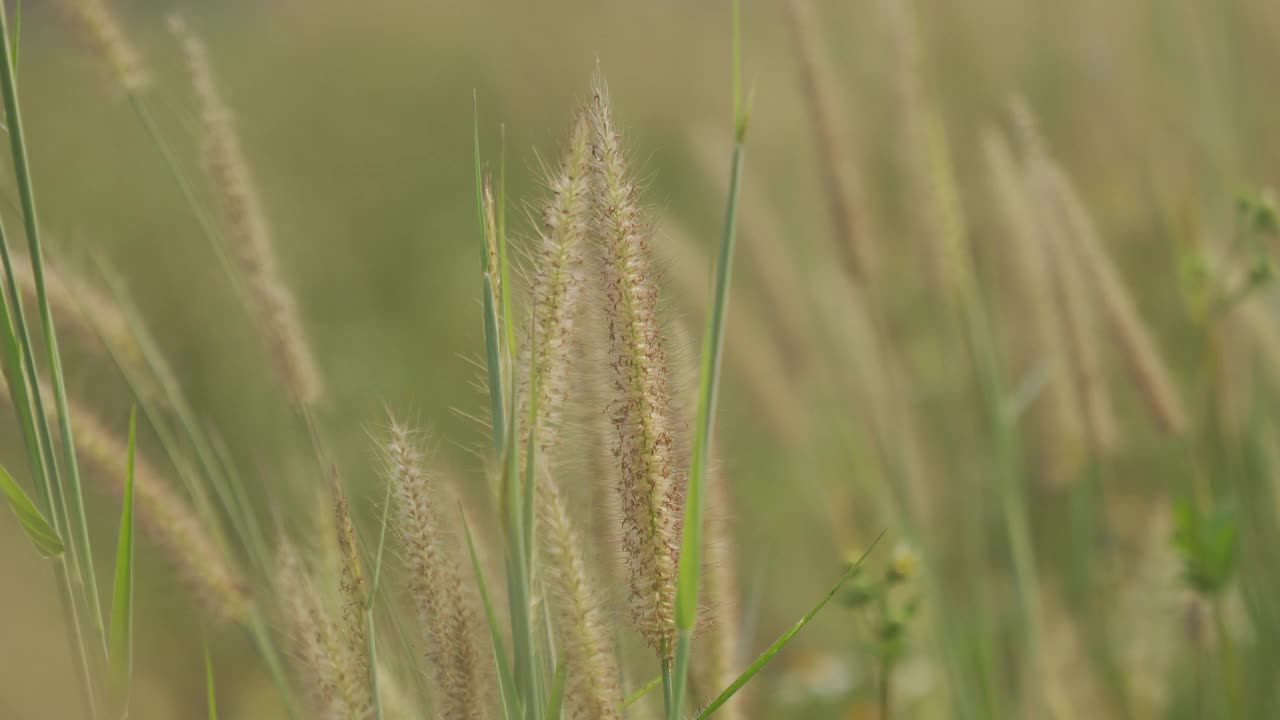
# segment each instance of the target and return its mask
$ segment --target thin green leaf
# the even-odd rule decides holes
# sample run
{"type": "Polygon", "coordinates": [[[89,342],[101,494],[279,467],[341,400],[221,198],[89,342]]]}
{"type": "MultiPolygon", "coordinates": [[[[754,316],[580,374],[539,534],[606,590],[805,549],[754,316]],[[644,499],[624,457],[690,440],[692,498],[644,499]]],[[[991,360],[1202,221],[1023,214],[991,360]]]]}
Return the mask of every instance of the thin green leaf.
{"type": "Polygon", "coordinates": [[[748,682],[802,629],[818,614],[839,590],[849,578],[855,574],[883,537],[886,531],[882,531],[857,561],[850,566],[825,596],[793,626],[786,631],[757,658],[737,679],[696,716],[696,720],[708,717],[722,706],[748,682]]]}
{"type": "Polygon", "coordinates": [[[110,665],[113,689],[116,694],[117,706],[122,712],[127,712],[132,666],[133,587],[134,583],[133,554],[134,469],[136,441],[136,419],[137,413],[136,406],[131,410],[129,427],[125,484],[117,546],[110,633],[110,665]]]}
{"type": "Polygon", "coordinates": [[[478,96],[473,95],[474,112],[473,117],[473,155],[475,170],[475,183],[477,210],[480,229],[480,254],[483,295],[483,313],[488,389],[490,401],[490,416],[495,451],[501,452],[505,444],[505,417],[497,307],[494,284],[496,279],[490,266],[488,237],[491,230],[486,221],[479,136],[478,107],[478,96]]]}
{"type": "Polygon", "coordinates": [[[208,720],[217,720],[216,692],[215,687],[213,667],[209,650],[206,642],[204,646],[204,657],[206,681],[206,693],[208,713],[208,720]]]}
{"type": "MultiPolygon", "coordinates": [[[[82,489],[79,475],[56,331],[48,296],[44,271],[44,259],[34,186],[20,108],[9,26],[7,15],[0,3],[0,83],[9,129],[11,156],[28,245],[28,250],[45,348],[47,368],[55,400],[63,453],[62,462],[66,473],[68,508],[73,511],[74,525],[68,528],[69,540],[76,544],[75,555],[88,611],[99,638],[105,647],[105,633],[82,489]]],[[[33,392],[37,392],[34,378],[31,378],[33,392]]]]}
{"type": "Polygon", "coordinates": [[[625,710],[637,702],[655,688],[662,684],[663,680],[662,674],[656,676],[643,686],[624,699],[620,706],[620,710],[625,710]]]}
{"type": "Polygon", "coordinates": [[[563,699],[566,681],[566,664],[563,659],[557,664],[554,675],[549,698],[544,716],[545,720],[560,720],[562,715],[563,699]]]}
{"type": "Polygon", "coordinates": [[[737,206],[741,179],[746,127],[746,109],[741,99],[740,13],[738,0],[734,0],[732,17],[733,81],[735,141],[730,168],[730,179],[712,305],[702,343],[698,406],[685,509],[685,518],[679,559],[675,614],[677,637],[667,710],[668,720],[675,720],[681,715],[692,647],[692,636],[697,619],[699,584],[701,570],[703,495],[718,393],[736,233],[737,206]]]}
{"type": "Polygon", "coordinates": [[[53,528],[23,490],[3,467],[0,467],[0,490],[4,493],[10,507],[18,518],[19,522],[37,550],[43,557],[56,557],[64,552],[64,544],[53,528]]]}
{"type": "Polygon", "coordinates": [[[498,619],[493,608],[473,539],[465,513],[462,513],[462,521],[470,558],[482,601],[492,644],[503,706],[504,716],[507,720],[516,720],[520,715],[520,705],[511,673],[498,619]]]}
{"type": "Polygon", "coordinates": [[[15,0],[15,11],[13,35],[12,64],[16,73],[19,63],[21,34],[23,11],[23,5],[22,0],[15,0]]]}

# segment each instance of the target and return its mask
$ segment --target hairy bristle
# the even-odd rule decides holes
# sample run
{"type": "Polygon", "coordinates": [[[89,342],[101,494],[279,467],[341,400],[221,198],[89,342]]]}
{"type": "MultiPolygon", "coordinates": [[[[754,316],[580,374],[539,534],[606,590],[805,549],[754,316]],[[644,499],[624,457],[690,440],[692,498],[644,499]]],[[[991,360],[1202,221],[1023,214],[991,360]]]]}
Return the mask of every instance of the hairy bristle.
{"type": "Polygon", "coordinates": [[[149,76],[139,54],[126,36],[119,22],[105,0],[59,0],[58,5],[79,39],[103,62],[113,79],[128,93],[138,92],[146,88],[149,83],[149,76]]]}
{"type": "Polygon", "coordinates": [[[223,100],[215,82],[205,46],[180,18],[172,17],[169,24],[183,46],[196,95],[202,111],[205,165],[246,284],[246,290],[255,312],[260,332],[267,344],[275,365],[293,400],[303,406],[312,405],[320,399],[322,388],[318,367],[299,319],[295,296],[281,275],[276,261],[270,229],[249,172],[230,110],[223,100]]]}
{"type": "Polygon", "coordinates": [[[342,632],[328,615],[322,598],[296,550],[286,541],[278,548],[274,579],[274,585],[293,654],[299,665],[298,678],[317,717],[327,720],[348,720],[367,717],[372,707],[372,701],[367,681],[367,674],[342,638],[342,632]]]}
{"type": "Polygon", "coordinates": [[[409,591],[425,637],[427,666],[436,689],[436,709],[440,717],[477,720],[485,716],[485,686],[476,639],[477,624],[472,607],[463,592],[455,550],[458,543],[445,530],[422,459],[422,453],[413,432],[403,425],[392,421],[383,450],[396,510],[396,525],[403,543],[403,554],[409,577],[409,591]]]}
{"type": "Polygon", "coordinates": [[[605,309],[612,369],[613,395],[608,411],[616,428],[613,452],[620,469],[618,491],[623,528],[622,540],[629,571],[630,605],[638,630],[663,659],[673,652],[673,610],[685,479],[672,461],[673,426],[665,339],[657,318],[658,297],[649,248],[651,229],[640,208],[637,187],[629,172],[603,81],[597,80],[590,107],[593,130],[593,216],[595,242],[602,261],[605,309]]]}

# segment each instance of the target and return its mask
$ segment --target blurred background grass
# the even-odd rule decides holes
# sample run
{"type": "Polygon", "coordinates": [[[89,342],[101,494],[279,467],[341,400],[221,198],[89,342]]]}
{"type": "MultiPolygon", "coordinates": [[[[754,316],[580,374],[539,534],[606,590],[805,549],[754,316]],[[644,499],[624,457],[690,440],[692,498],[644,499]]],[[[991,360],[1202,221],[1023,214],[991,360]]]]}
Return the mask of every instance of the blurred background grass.
{"type": "MultiPolygon", "coordinates": [[[[537,198],[540,158],[554,157],[597,61],[604,70],[664,232],[671,316],[697,328],[702,299],[680,285],[680,273],[707,276],[721,212],[730,120],[727,4],[682,2],[406,3],[390,0],[169,3],[117,2],[154,75],[153,105],[187,166],[198,165],[198,121],[164,16],[177,9],[206,37],[274,228],[282,266],[292,283],[329,387],[322,420],[366,517],[380,493],[368,439],[389,406],[410,410],[429,427],[475,501],[484,498],[479,463],[467,450],[484,442],[484,429],[454,410],[481,414],[484,397],[469,384],[481,348],[470,137],[473,90],[478,93],[483,145],[495,157],[499,122],[506,126],[510,198],[537,198]]],[[[938,0],[917,3],[927,91],[946,126],[985,294],[1001,316],[1002,233],[979,140],[983,127],[1007,125],[1009,99],[1021,95],[1036,115],[1048,146],[1076,183],[1140,308],[1190,397],[1203,385],[1202,337],[1185,306],[1179,271],[1186,249],[1232,233],[1236,195],[1274,182],[1280,147],[1275,71],[1280,64],[1280,5],[1244,1],[938,0]]],[[[759,599],[754,651],[808,608],[851,552],[888,526],[890,544],[908,534],[886,515],[873,488],[883,480],[861,420],[866,411],[837,327],[813,319],[838,289],[819,155],[781,2],[744,3],[746,71],[756,91],[743,214],[745,243],[784,261],[771,279],[743,260],[729,334],[768,345],[731,341],[718,451],[732,483],[739,567],[759,599]],[[799,349],[759,327],[767,312],[791,313],[799,349]],[[762,291],[770,285],[787,289],[781,306],[762,291]]],[[[264,499],[275,483],[307,484],[305,448],[258,342],[158,156],[116,88],[46,3],[26,0],[21,78],[43,218],[68,266],[101,252],[117,266],[191,395],[264,499]]],[[[974,586],[986,587],[986,617],[998,619],[1014,600],[1002,549],[976,568],[948,551],[970,512],[996,538],[1001,524],[989,505],[969,500],[988,491],[966,381],[937,325],[949,316],[934,298],[915,223],[923,204],[898,167],[904,141],[897,85],[901,62],[878,2],[814,3],[850,157],[836,159],[857,176],[872,243],[886,260],[876,283],[924,431],[921,462],[941,516],[930,560],[959,587],[946,622],[971,623],[974,586]]],[[[1083,611],[1052,589],[1081,556],[1123,554],[1184,487],[1186,449],[1153,429],[1111,357],[1108,363],[1124,441],[1106,462],[1102,528],[1081,543],[1065,513],[1068,495],[1044,489],[1027,473],[1037,550],[1060,628],[1045,633],[1064,678],[1076,662],[1093,668],[1083,611]]],[[[66,717],[74,695],[51,582],[11,522],[0,522],[0,718],[66,717]]],[[[873,717],[871,638],[855,613],[833,607],[803,634],[765,681],[760,710],[765,717],[873,717]]],[[[201,711],[200,616],[154,554],[143,547],[139,587],[136,718],[193,717],[201,711]]],[[[1147,713],[1097,687],[1069,691],[1076,717],[1217,717],[1179,681],[1199,676],[1197,641],[1176,567],[1144,591],[1154,630],[1169,655],[1147,713]]],[[[903,716],[948,717],[945,671],[925,629],[910,635],[901,688],[903,716]]],[[[264,717],[254,704],[273,692],[241,637],[212,635],[228,717],[264,717]]],[[[126,391],[98,356],[71,349],[71,391],[123,429],[129,408],[126,391]]],[[[1239,611],[1255,717],[1276,717],[1276,653],[1245,612],[1239,611]]],[[[115,503],[96,496],[92,512],[104,542],[111,538],[115,503]]],[[[1222,463],[1207,469],[1222,494],[1238,497],[1222,463]]],[[[16,433],[4,415],[10,456],[17,457],[16,433]]],[[[16,227],[12,185],[0,187],[16,227]]],[[[1271,290],[1249,301],[1273,305],[1271,290]]]]}

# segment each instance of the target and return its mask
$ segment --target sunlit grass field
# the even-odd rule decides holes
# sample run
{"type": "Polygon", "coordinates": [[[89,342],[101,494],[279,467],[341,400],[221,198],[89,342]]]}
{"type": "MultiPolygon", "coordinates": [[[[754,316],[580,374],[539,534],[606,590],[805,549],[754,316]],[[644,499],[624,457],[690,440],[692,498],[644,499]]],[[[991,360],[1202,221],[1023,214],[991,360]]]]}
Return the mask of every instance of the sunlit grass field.
{"type": "Polygon", "coordinates": [[[1259,3],[747,0],[736,33],[731,3],[155,2],[151,0],[27,0],[6,10],[24,138],[6,113],[0,212],[30,335],[6,346],[0,462],[66,548],[32,547],[33,524],[0,513],[0,719],[88,717],[77,654],[85,653],[98,717],[199,718],[227,718],[693,718],[761,655],[769,660],[713,718],[1280,718],[1280,495],[1280,320],[1273,257],[1277,254],[1280,9],[1259,3]],[[60,367],[84,485],[85,523],[48,500],[31,438],[47,424],[59,474],[69,481],[52,370],[60,367]],[[691,487],[704,488],[699,573],[678,573],[690,550],[691,487]],[[46,303],[25,286],[32,224],[45,244],[46,303]],[[122,509],[131,410],[136,410],[135,504],[122,509]],[[71,555],[92,547],[99,600],[93,601],[71,555]],[[33,389],[39,374],[48,420],[11,399],[33,389]],[[132,570],[131,622],[119,613],[120,567],[132,570]],[[832,599],[774,654],[771,647],[834,588],[832,599]],[[131,562],[120,563],[121,524],[138,523],[131,562]],[[41,310],[50,307],[61,358],[51,363],[41,310]],[[131,637],[131,672],[119,682],[121,621],[131,637]],[[725,320],[720,371],[706,362],[719,318],[725,320]],[[68,597],[85,627],[80,648],[68,626],[68,597]],[[147,513],[178,506],[190,525],[147,513]],[[733,274],[716,273],[729,237],[733,274]],[[741,144],[741,182],[731,181],[731,159],[741,144]]]}

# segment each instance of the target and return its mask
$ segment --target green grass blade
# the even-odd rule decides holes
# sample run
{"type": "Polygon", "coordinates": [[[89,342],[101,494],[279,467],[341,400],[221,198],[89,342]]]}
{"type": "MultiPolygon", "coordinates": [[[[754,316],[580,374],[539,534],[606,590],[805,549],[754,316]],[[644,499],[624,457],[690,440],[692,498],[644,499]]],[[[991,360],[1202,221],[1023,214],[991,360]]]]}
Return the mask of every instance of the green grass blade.
{"type": "Polygon", "coordinates": [[[493,649],[505,719],[514,720],[520,716],[520,706],[511,672],[507,653],[498,620],[492,604],[468,522],[464,513],[462,517],[465,537],[472,566],[481,597],[493,649]]]}
{"type": "Polygon", "coordinates": [[[482,299],[488,388],[490,403],[490,416],[495,451],[501,452],[505,444],[505,410],[497,306],[494,283],[496,279],[490,266],[489,245],[488,237],[491,231],[496,233],[496,228],[489,228],[486,220],[479,136],[478,99],[474,99],[475,111],[473,117],[473,155],[475,170],[476,201],[480,232],[480,255],[483,295],[482,299]]]}
{"type": "Polygon", "coordinates": [[[882,531],[858,560],[847,569],[824,597],[771,645],[727,688],[696,716],[696,720],[708,717],[722,706],[760,671],[771,659],[789,643],[791,639],[815,617],[840,589],[858,570],[886,533],[882,531]]]}
{"type": "Polygon", "coordinates": [[[61,555],[64,550],[64,544],[54,529],[23,490],[4,468],[0,465],[0,492],[4,493],[10,507],[17,517],[23,529],[41,556],[54,557],[61,555]]]}
{"type": "Polygon", "coordinates": [[[206,698],[208,713],[208,720],[217,720],[217,710],[215,685],[213,667],[211,658],[207,643],[204,646],[204,655],[206,690],[206,698]]]}
{"type": "Polygon", "coordinates": [[[658,675],[653,678],[647,683],[635,691],[624,699],[620,706],[620,710],[624,711],[644,697],[651,691],[663,683],[663,675],[658,675]]]}
{"type": "MultiPolygon", "coordinates": [[[[505,148],[505,125],[500,125],[500,137],[499,182],[496,213],[497,223],[496,233],[499,255],[500,287],[500,301],[503,317],[505,348],[505,357],[512,375],[514,376],[515,331],[512,316],[511,287],[509,279],[509,260],[507,250],[505,211],[506,201],[505,195],[506,175],[505,148]]],[[[512,392],[514,393],[515,382],[512,376],[512,392]]]]}
{"type": "Polygon", "coordinates": [[[561,720],[563,704],[563,699],[566,681],[567,669],[566,663],[562,659],[557,665],[554,675],[546,710],[543,717],[547,720],[561,720]]]}
{"type": "Polygon", "coordinates": [[[135,460],[137,411],[135,405],[130,414],[124,494],[117,546],[110,633],[110,666],[113,690],[116,694],[119,709],[127,714],[129,690],[132,667],[133,588],[134,584],[133,555],[134,465],[135,460]]]}
{"type": "Polygon", "coordinates": [[[701,570],[703,495],[718,393],[736,233],[737,204],[741,179],[747,118],[741,95],[740,12],[738,0],[734,0],[732,25],[735,141],[730,168],[730,180],[716,273],[713,302],[702,343],[698,406],[686,501],[684,526],[679,559],[675,614],[677,637],[667,715],[670,720],[675,720],[681,715],[692,647],[692,636],[697,620],[699,584],[701,570]]]}
{"type": "Polygon", "coordinates": [[[14,25],[12,41],[13,45],[12,52],[12,64],[16,73],[19,64],[23,6],[22,0],[16,0],[15,4],[14,25]]]}
{"type": "Polygon", "coordinates": [[[68,530],[77,546],[78,567],[83,582],[86,601],[99,637],[105,640],[102,611],[95,573],[87,519],[74,450],[74,441],[69,415],[55,328],[45,285],[42,247],[35,195],[19,105],[8,21],[4,8],[0,5],[0,65],[0,91],[3,95],[13,164],[28,245],[31,265],[47,354],[48,369],[56,402],[69,495],[74,511],[75,527],[68,530]]]}

